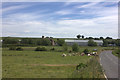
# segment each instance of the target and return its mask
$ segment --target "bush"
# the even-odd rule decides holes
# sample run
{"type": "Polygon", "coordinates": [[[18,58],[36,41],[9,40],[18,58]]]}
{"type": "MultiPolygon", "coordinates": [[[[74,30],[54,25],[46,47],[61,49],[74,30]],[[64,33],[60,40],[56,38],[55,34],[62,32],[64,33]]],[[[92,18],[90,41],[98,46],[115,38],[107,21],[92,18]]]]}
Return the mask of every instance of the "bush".
{"type": "Polygon", "coordinates": [[[68,47],[65,43],[63,46],[63,50],[66,51],[68,50],[68,47]]]}
{"type": "Polygon", "coordinates": [[[58,41],[57,39],[57,43],[59,46],[63,46],[65,42],[63,39],[59,39],[58,41]]]}
{"type": "Polygon", "coordinates": [[[37,51],[46,51],[48,50],[44,47],[38,47],[34,50],[37,51]]]}
{"type": "Polygon", "coordinates": [[[23,48],[19,47],[15,49],[18,51],[23,51],[23,48]]]}
{"type": "Polygon", "coordinates": [[[50,46],[51,44],[50,40],[47,38],[41,40],[41,45],[46,46],[50,46]]]}
{"type": "Polygon", "coordinates": [[[83,52],[86,54],[88,54],[89,50],[87,49],[86,48],[83,52]]]}
{"type": "Polygon", "coordinates": [[[81,63],[76,66],[76,70],[78,70],[82,68],[86,68],[88,66],[85,64],[81,63]]]}
{"type": "Polygon", "coordinates": [[[76,52],[80,51],[79,50],[79,48],[78,43],[77,45],[76,43],[72,45],[72,50],[76,52]]]}
{"type": "Polygon", "coordinates": [[[52,51],[53,51],[56,49],[54,48],[49,49],[52,51]]]}
{"type": "Polygon", "coordinates": [[[16,47],[10,47],[9,50],[16,50],[16,47]]]}
{"type": "Polygon", "coordinates": [[[92,40],[89,40],[88,42],[88,46],[97,46],[97,43],[92,40]]]}

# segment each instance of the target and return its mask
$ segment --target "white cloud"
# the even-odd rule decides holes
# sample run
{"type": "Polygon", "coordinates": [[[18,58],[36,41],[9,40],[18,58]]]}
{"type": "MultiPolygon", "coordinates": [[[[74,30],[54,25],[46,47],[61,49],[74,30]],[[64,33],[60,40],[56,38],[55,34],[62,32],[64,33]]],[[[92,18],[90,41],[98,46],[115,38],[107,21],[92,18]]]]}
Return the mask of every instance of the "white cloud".
{"type": "Polygon", "coordinates": [[[100,2],[92,2],[84,5],[76,6],[76,8],[88,8],[98,4],[100,2]]]}
{"type": "MultiPolygon", "coordinates": [[[[103,6],[99,7],[101,8],[95,6],[96,4],[97,3],[91,4],[84,6],[84,7],[88,8],[87,7],[91,9],[87,11],[81,10],[80,13],[75,13],[73,9],[69,10],[61,10],[54,13],[48,14],[41,14],[37,15],[36,13],[23,13],[25,14],[20,13],[8,15],[7,17],[3,18],[3,36],[8,36],[6,35],[13,36],[40,36],[44,35],[56,37],[74,37],[78,34],[82,34],[86,36],[102,36],[106,37],[107,36],[111,36],[115,38],[117,38],[118,32],[118,22],[117,9],[116,7],[106,8],[103,6]],[[45,21],[40,17],[46,17],[46,15],[49,19],[49,15],[56,16],[56,14],[58,15],[62,15],[75,14],[73,13],[78,14],[84,14],[91,15],[89,14],[95,15],[98,17],[87,19],[71,19],[71,17],[67,17],[67,16],[63,18],[63,17],[57,20],[52,21],[45,21]],[[93,7],[90,7],[91,6],[93,7]]],[[[8,10],[10,10],[9,8],[8,10]]]]}
{"type": "Polygon", "coordinates": [[[71,10],[61,10],[54,13],[56,14],[65,15],[69,14],[73,14],[73,11],[71,10]]]}
{"type": "Polygon", "coordinates": [[[120,0],[5,0],[2,2],[118,2],[120,0]]]}
{"type": "Polygon", "coordinates": [[[2,11],[3,13],[8,11],[20,9],[28,7],[28,5],[18,5],[16,6],[12,6],[4,8],[2,8],[2,11]]]}
{"type": "Polygon", "coordinates": [[[55,37],[73,37],[77,34],[83,34],[87,36],[111,36],[115,38],[117,38],[117,24],[118,26],[117,20],[117,16],[115,15],[111,16],[109,16],[96,18],[90,19],[83,19],[67,20],[62,20],[56,21],[56,23],[41,21],[33,21],[35,20],[31,21],[19,22],[17,21],[12,23],[12,25],[7,25],[7,24],[5,25],[4,23],[3,28],[3,33],[4,37],[7,33],[7,35],[16,36],[38,36],[45,35],[50,36],[48,35],[55,37]]]}

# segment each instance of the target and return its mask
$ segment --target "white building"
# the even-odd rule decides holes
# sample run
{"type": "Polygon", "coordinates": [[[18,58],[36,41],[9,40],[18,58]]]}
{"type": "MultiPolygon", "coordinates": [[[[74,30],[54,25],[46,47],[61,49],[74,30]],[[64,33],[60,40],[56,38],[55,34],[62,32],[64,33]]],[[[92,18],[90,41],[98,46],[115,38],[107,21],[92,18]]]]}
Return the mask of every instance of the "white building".
{"type": "MultiPolygon", "coordinates": [[[[88,41],[90,40],[66,40],[64,41],[68,44],[66,45],[74,45],[72,44],[76,43],[80,46],[88,46],[88,41]]],[[[98,46],[102,46],[103,45],[103,41],[101,40],[92,40],[97,43],[98,46]]]]}

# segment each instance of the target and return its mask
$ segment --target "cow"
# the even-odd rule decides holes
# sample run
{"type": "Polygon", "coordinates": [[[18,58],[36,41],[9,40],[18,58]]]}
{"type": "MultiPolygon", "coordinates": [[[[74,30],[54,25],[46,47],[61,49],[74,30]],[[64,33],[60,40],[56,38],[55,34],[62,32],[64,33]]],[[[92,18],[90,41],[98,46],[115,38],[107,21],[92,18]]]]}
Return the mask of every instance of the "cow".
{"type": "Polygon", "coordinates": [[[67,56],[67,55],[63,53],[62,56],[63,57],[67,56]]]}

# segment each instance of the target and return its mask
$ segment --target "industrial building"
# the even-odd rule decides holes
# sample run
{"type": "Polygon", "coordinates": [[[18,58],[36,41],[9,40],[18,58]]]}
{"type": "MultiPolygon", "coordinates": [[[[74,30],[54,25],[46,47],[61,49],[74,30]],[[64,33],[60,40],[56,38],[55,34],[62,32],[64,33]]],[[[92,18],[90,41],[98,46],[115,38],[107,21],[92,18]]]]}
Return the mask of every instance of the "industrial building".
{"type": "MultiPolygon", "coordinates": [[[[65,40],[65,43],[68,45],[74,45],[72,44],[76,43],[80,46],[88,46],[88,41],[90,40],[65,40]]],[[[103,44],[103,40],[92,40],[97,43],[98,46],[102,46],[103,44]]]]}

